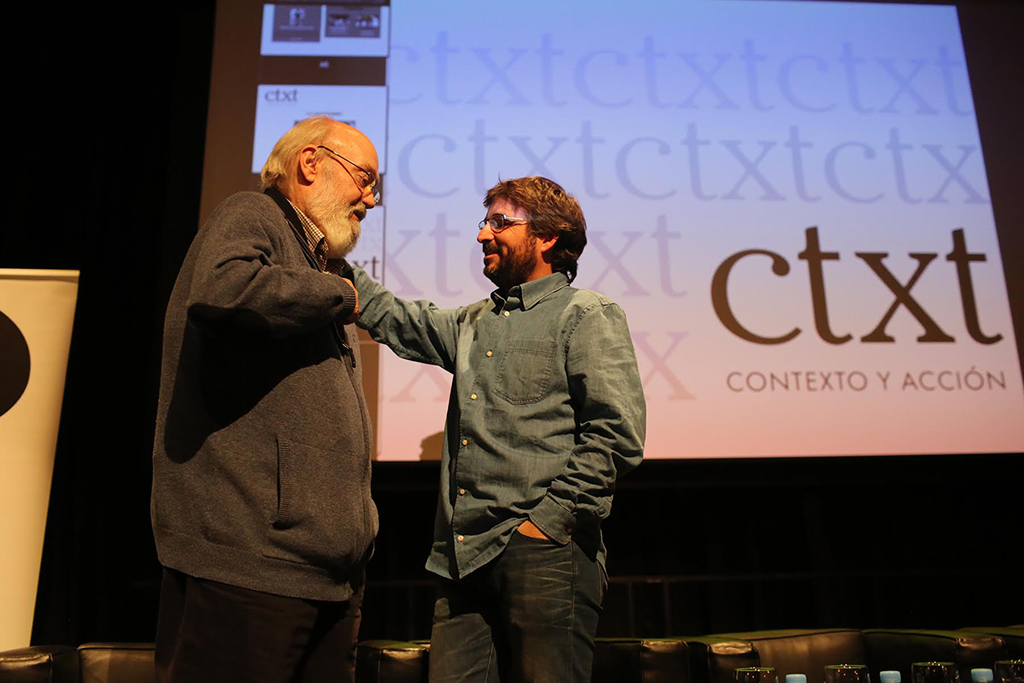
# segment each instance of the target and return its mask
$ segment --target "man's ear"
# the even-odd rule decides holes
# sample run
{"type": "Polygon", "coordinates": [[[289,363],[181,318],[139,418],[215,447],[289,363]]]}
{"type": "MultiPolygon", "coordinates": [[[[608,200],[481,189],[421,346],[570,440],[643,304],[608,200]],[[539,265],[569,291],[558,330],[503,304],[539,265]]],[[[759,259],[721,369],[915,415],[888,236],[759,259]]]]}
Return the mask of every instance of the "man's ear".
{"type": "Polygon", "coordinates": [[[302,184],[312,184],[315,178],[317,173],[315,156],[318,148],[314,145],[307,145],[300,150],[297,161],[299,165],[297,177],[302,184]]]}
{"type": "Polygon", "coordinates": [[[546,261],[550,261],[551,255],[551,251],[558,241],[558,234],[550,237],[537,237],[536,240],[538,244],[540,253],[546,261]]]}

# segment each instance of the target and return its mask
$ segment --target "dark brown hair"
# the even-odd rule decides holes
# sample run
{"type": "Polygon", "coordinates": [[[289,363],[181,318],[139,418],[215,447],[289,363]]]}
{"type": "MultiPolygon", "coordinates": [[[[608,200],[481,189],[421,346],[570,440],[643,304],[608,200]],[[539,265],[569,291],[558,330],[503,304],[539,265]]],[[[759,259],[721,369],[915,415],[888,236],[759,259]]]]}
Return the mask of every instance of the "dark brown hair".
{"type": "Polygon", "coordinates": [[[577,262],[586,244],[586,222],[578,201],[558,184],[551,180],[540,176],[532,176],[501,181],[488,191],[483,202],[484,206],[489,208],[495,201],[504,200],[528,213],[530,234],[542,238],[558,237],[557,242],[550,252],[553,271],[565,273],[570,282],[576,277],[577,262]]]}

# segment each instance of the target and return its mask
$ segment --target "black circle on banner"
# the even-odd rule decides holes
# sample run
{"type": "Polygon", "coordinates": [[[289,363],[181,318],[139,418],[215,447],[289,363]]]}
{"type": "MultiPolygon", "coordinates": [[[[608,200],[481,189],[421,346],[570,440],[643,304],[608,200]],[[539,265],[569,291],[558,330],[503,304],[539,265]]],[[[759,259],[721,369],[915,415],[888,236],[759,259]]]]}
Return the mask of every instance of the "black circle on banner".
{"type": "Polygon", "coordinates": [[[22,396],[28,384],[30,372],[30,356],[28,344],[22,332],[12,320],[0,311],[0,417],[9,411],[22,396]]]}

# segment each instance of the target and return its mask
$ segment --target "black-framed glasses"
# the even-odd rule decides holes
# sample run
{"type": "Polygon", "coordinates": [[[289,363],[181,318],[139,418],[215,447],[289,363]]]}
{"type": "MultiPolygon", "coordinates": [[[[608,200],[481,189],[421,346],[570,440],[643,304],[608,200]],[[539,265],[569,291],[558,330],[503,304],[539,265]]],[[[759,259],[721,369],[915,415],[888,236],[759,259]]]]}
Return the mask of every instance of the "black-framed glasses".
{"type": "Polygon", "coordinates": [[[342,165],[360,189],[370,192],[375,204],[379,204],[381,199],[381,195],[378,181],[374,175],[354,162],[324,145],[318,145],[317,148],[322,149],[352,165],[363,174],[359,179],[346,167],[342,165]]]}
{"type": "Polygon", "coordinates": [[[483,230],[486,226],[493,233],[498,233],[515,224],[520,223],[527,223],[530,219],[505,215],[503,214],[494,214],[478,222],[478,229],[483,230]]]}

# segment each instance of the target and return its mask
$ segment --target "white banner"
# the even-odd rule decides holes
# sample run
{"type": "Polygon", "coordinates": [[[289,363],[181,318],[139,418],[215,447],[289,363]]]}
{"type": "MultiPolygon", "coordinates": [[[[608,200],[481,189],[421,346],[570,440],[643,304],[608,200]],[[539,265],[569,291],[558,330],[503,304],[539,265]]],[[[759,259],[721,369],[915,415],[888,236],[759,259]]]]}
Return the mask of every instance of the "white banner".
{"type": "Polygon", "coordinates": [[[0,606],[0,651],[29,646],[36,597],[53,466],[78,284],[78,271],[0,269],[0,471],[4,472],[0,480],[0,606]]]}

